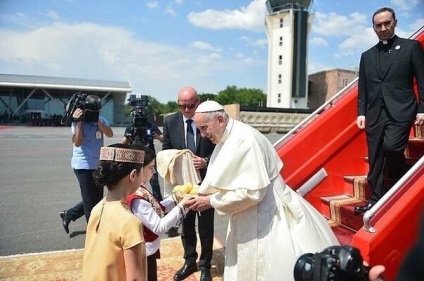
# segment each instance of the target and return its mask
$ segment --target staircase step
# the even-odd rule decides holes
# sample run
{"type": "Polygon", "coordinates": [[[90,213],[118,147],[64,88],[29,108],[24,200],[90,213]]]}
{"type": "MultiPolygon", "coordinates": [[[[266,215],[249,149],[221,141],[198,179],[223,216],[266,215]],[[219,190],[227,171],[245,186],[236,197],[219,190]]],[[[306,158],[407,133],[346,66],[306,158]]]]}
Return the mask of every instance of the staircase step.
{"type": "Polygon", "coordinates": [[[351,245],[351,244],[353,237],[353,236],[356,232],[341,225],[330,219],[328,222],[330,226],[336,237],[341,245],[351,245]]]}
{"type": "Polygon", "coordinates": [[[350,182],[352,182],[353,183],[355,179],[365,179],[368,177],[365,175],[360,175],[362,176],[355,175],[351,175],[353,176],[344,176],[345,181],[350,182]]]}
{"type": "Polygon", "coordinates": [[[415,134],[416,138],[419,138],[424,139],[424,125],[415,125],[415,134]]]}
{"type": "Polygon", "coordinates": [[[327,204],[329,205],[331,200],[339,200],[352,198],[352,196],[347,194],[343,194],[339,195],[329,196],[320,197],[321,201],[322,201],[327,204]]]}
{"type": "Polygon", "coordinates": [[[406,149],[405,152],[405,156],[408,158],[417,159],[421,158],[424,154],[424,138],[410,138],[406,149]]]}
{"type": "Polygon", "coordinates": [[[367,176],[361,175],[356,175],[352,176],[344,176],[344,180],[353,184],[353,196],[361,200],[367,200],[370,198],[371,194],[371,189],[368,184],[367,181],[367,176]]]}
{"type": "Polygon", "coordinates": [[[359,230],[363,225],[363,220],[361,215],[354,215],[354,207],[360,205],[364,205],[366,202],[357,198],[353,197],[348,199],[332,200],[330,202],[330,209],[331,219],[337,223],[341,225],[354,231],[359,230]]]}

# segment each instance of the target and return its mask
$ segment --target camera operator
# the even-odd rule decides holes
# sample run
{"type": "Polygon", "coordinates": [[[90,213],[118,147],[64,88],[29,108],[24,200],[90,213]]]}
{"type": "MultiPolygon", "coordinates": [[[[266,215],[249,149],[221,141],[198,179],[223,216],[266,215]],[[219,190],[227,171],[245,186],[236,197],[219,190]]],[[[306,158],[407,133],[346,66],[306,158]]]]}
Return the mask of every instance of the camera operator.
{"type": "Polygon", "coordinates": [[[104,144],[104,136],[113,137],[113,132],[107,120],[99,115],[101,107],[100,97],[93,95],[84,96],[84,101],[72,114],[73,121],[71,125],[73,149],[73,154],[71,164],[80,186],[81,191],[82,201],[71,208],[60,212],[60,216],[66,233],[69,233],[69,224],[71,220],[73,221],[85,215],[87,222],[90,216],[91,210],[103,197],[103,187],[99,187],[94,183],[93,174],[99,163],[100,149],[104,144]]]}
{"type": "MultiPolygon", "coordinates": [[[[154,153],[156,153],[155,149],[154,140],[159,140],[162,144],[163,140],[163,133],[155,123],[148,121],[146,127],[144,139],[142,142],[142,144],[152,149],[154,153]]],[[[155,172],[150,180],[151,190],[154,196],[160,201],[164,200],[163,199],[161,192],[157,170],[155,162],[155,172]]],[[[124,133],[124,138],[122,139],[122,143],[127,144],[132,144],[133,142],[134,128],[131,126],[127,126],[124,133]]]]}

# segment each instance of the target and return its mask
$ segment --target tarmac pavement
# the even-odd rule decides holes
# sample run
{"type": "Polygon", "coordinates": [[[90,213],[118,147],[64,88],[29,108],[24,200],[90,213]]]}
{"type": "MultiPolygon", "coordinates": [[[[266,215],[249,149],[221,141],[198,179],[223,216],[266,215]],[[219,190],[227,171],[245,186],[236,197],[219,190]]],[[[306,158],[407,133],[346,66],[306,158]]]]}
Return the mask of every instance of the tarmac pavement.
{"type": "MultiPolygon", "coordinates": [[[[86,221],[84,217],[70,223],[70,234],[65,234],[59,214],[60,211],[70,208],[81,200],[80,191],[77,180],[70,166],[72,154],[71,132],[69,127],[42,127],[0,126],[0,256],[71,249],[79,249],[84,247],[86,221]]],[[[215,237],[224,245],[227,222],[227,218],[222,218],[215,214],[215,237]]],[[[114,137],[105,139],[105,145],[120,142],[126,127],[113,127],[114,137]]],[[[277,141],[283,135],[275,134],[267,134],[271,142],[277,141]]],[[[156,145],[156,152],[162,148],[159,141],[156,145]]]]}

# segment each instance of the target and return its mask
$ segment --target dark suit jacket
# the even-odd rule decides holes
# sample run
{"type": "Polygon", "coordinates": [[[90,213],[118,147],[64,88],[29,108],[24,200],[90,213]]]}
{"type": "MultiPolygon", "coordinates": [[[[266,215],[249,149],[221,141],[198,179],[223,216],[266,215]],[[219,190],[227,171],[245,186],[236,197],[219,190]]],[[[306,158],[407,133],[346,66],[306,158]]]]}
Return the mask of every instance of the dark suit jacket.
{"type": "MultiPolygon", "coordinates": [[[[183,117],[182,113],[178,112],[173,114],[166,117],[164,121],[163,134],[163,144],[162,149],[186,149],[184,125],[183,117]]],[[[196,155],[203,158],[211,155],[215,146],[208,138],[202,137],[199,130],[197,128],[196,137],[196,155]]],[[[200,172],[202,180],[206,174],[206,169],[202,169],[200,172]]]]}
{"type": "Polygon", "coordinates": [[[424,114],[424,51],[419,41],[400,38],[395,36],[391,50],[390,61],[387,62],[388,68],[382,73],[380,69],[378,44],[374,46],[362,54],[360,62],[358,86],[358,102],[357,104],[358,116],[362,115],[366,117],[367,124],[373,124],[378,118],[381,108],[383,100],[386,107],[390,114],[396,121],[401,122],[414,121],[417,111],[424,114]],[[417,101],[413,87],[413,81],[414,75],[417,80],[419,96],[419,104],[417,101]]]}

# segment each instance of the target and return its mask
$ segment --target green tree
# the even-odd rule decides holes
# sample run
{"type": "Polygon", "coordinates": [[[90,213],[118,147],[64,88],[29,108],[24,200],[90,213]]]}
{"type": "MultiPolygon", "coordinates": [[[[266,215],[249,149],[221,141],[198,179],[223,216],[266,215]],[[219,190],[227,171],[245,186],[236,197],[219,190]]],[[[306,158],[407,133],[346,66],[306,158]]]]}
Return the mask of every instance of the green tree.
{"type": "Polygon", "coordinates": [[[229,86],[224,90],[218,93],[216,101],[222,104],[232,104],[236,103],[245,106],[262,106],[266,104],[266,96],[261,89],[240,88],[239,90],[235,85],[229,86]]]}
{"type": "Polygon", "coordinates": [[[202,94],[198,94],[198,96],[200,100],[200,102],[205,102],[203,101],[211,100],[216,101],[217,95],[210,93],[200,93],[202,94]]]}

